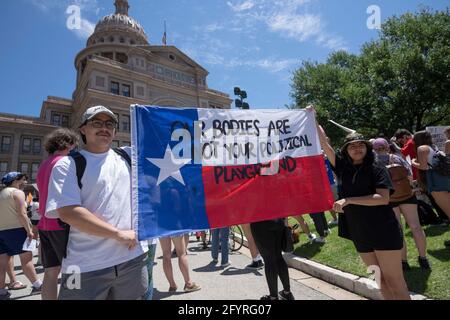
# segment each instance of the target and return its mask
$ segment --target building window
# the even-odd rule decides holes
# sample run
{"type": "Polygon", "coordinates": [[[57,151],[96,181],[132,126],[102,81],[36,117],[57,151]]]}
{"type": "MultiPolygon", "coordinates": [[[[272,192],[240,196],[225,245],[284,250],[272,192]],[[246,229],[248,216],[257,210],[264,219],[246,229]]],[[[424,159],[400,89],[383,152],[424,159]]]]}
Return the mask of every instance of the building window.
{"type": "Polygon", "coordinates": [[[118,95],[119,95],[119,83],[117,82],[111,82],[111,93],[118,95]]]}
{"type": "Polygon", "coordinates": [[[60,126],[61,122],[61,115],[56,113],[52,113],[51,120],[51,124],[56,126],[60,126]]]}
{"type": "Polygon", "coordinates": [[[61,124],[62,127],[69,127],[69,116],[65,115],[62,115],[62,119],[61,124]]]}
{"type": "Polygon", "coordinates": [[[98,87],[105,87],[105,79],[104,77],[96,76],[95,85],[98,87]]]}
{"type": "Polygon", "coordinates": [[[112,143],[112,148],[116,148],[119,147],[119,141],[115,140],[113,140],[112,143]]]}
{"type": "Polygon", "coordinates": [[[123,141],[122,144],[122,146],[125,146],[130,147],[131,145],[131,143],[127,141],[123,141]]]}
{"type": "Polygon", "coordinates": [[[11,140],[12,140],[10,136],[2,136],[1,143],[1,152],[9,152],[11,148],[11,140]]]}
{"type": "Polygon", "coordinates": [[[24,174],[28,175],[29,165],[28,163],[20,163],[20,166],[19,171],[24,174]]]}
{"type": "Polygon", "coordinates": [[[127,64],[128,62],[128,57],[125,53],[117,52],[116,55],[116,60],[121,63],[127,64]]]}
{"type": "Polygon", "coordinates": [[[8,162],[0,162],[0,176],[2,177],[6,174],[8,173],[8,162]]]}
{"type": "Polygon", "coordinates": [[[140,86],[138,86],[137,89],[137,95],[142,96],[140,97],[144,96],[144,88],[140,86]]]}
{"type": "Polygon", "coordinates": [[[121,116],[122,124],[122,131],[125,132],[130,132],[130,116],[124,115],[121,116]]]}
{"type": "Polygon", "coordinates": [[[31,151],[31,140],[33,139],[29,138],[23,138],[22,143],[22,153],[30,153],[31,151]]]}
{"type": "Polygon", "coordinates": [[[41,140],[39,139],[33,139],[33,153],[36,154],[40,154],[41,152],[41,140]]]}
{"type": "Polygon", "coordinates": [[[122,85],[122,95],[126,97],[130,97],[130,92],[131,91],[130,87],[131,89],[130,85],[122,85]]]}
{"type": "Polygon", "coordinates": [[[36,181],[36,177],[38,172],[39,167],[39,163],[32,163],[31,179],[33,182],[36,181]]]}

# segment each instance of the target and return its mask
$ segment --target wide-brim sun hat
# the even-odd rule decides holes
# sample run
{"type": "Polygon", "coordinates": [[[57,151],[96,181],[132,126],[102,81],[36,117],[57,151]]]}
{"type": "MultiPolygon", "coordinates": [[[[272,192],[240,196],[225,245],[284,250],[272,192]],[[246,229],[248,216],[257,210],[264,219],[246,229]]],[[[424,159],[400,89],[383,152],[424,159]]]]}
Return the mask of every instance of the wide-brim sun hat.
{"type": "Polygon", "coordinates": [[[341,148],[341,150],[345,150],[350,143],[357,142],[364,142],[368,148],[369,147],[372,146],[371,145],[363,135],[356,132],[355,133],[351,133],[346,136],[344,142],[344,143],[341,148]]]}

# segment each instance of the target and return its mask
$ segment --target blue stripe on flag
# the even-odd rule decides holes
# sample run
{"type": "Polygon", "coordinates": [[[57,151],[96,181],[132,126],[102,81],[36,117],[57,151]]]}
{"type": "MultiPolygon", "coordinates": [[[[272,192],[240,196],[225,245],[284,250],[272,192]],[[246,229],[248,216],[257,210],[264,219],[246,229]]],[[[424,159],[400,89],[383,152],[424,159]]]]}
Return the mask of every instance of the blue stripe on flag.
{"type": "Polygon", "coordinates": [[[157,184],[161,169],[148,159],[163,159],[168,145],[171,151],[180,141],[171,141],[171,135],[174,129],[182,128],[189,129],[192,138],[194,137],[193,124],[198,118],[197,109],[168,108],[151,106],[135,106],[135,128],[132,145],[137,151],[137,163],[135,168],[138,178],[138,203],[139,239],[142,240],[150,238],[176,235],[192,231],[209,229],[205,208],[205,200],[201,164],[195,164],[191,161],[180,168],[180,172],[185,185],[171,176],[157,184]]]}

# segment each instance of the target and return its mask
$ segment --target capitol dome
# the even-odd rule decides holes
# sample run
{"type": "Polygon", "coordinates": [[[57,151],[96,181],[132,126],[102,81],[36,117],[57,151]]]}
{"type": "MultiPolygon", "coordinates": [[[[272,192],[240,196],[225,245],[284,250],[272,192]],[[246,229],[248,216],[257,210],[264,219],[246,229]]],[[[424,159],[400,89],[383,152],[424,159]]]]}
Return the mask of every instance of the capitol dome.
{"type": "Polygon", "coordinates": [[[96,44],[109,43],[121,43],[130,45],[148,45],[148,38],[142,26],[134,19],[128,16],[129,5],[127,0],[115,0],[116,13],[108,15],[102,18],[97,24],[94,32],[89,38],[87,42],[87,46],[91,46],[96,44]]]}

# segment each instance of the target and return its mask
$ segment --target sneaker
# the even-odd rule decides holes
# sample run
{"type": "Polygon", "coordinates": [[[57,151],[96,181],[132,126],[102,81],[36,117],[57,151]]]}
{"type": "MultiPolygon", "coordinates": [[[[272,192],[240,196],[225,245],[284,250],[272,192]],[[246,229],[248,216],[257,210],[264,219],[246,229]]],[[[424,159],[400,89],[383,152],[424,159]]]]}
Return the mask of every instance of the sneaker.
{"type": "Polygon", "coordinates": [[[265,295],[261,297],[260,300],[265,300],[269,301],[274,300],[279,300],[278,297],[273,297],[269,295],[265,295]]]}
{"type": "Polygon", "coordinates": [[[213,264],[217,264],[218,263],[218,259],[213,259],[212,262],[213,264]]]}
{"type": "Polygon", "coordinates": [[[37,288],[33,286],[32,285],[32,289],[30,293],[30,296],[35,295],[41,294],[42,292],[42,284],[41,286],[37,288]]]}
{"type": "Polygon", "coordinates": [[[411,268],[408,262],[403,260],[402,261],[402,267],[403,271],[407,271],[411,270],[411,268]]]}
{"type": "Polygon", "coordinates": [[[197,291],[201,289],[202,288],[193,282],[191,285],[187,285],[187,283],[184,287],[184,291],[187,292],[192,292],[197,291]]]}
{"type": "Polygon", "coordinates": [[[315,243],[324,244],[326,243],[326,239],[323,237],[318,237],[313,240],[315,243]]]}
{"type": "Polygon", "coordinates": [[[418,257],[418,261],[420,266],[423,270],[431,270],[431,267],[429,261],[425,256],[425,258],[421,257],[418,257]]]}
{"type": "Polygon", "coordinates": [[[324,231],[325,237],[331,234],[331,230],[329,229],[328,229],[324,231]]]}
{"type": "Polygon", "coordinates": [[[204,250],[208,248],[208,246],[206,242],[202,242],[202,249],[204,249],[204,250]]]}
{"type": "Polygon", "coordinates": [[[310,233],[312,234],[307,235],[310,243],[314,242],[314,241],[317,237],[314,233],[310,233]]]}
{"type": "Polygon", "coordinates": [[[295,300],[294,296],[293,295],[291,291],[287,292],[283,290],[279,292],[280,301],[281,300],[295,300]]]}
{"type": "Polygon", "coordinates": [[[330,226],[333,226],[338,225],[338,220],[336,219],[337,220],[332,220],[328,222],[329,227],[330,226]]]}
{"type": "Polygon", "coordinates": [[[225,262],[227,263],[223,263],[219,266],[222,268],[224,268],[229,266],[232,264],[229,262],[225,262]]]}
{"type": "Polygon", "coordinates": [[[252,269],[256,270],[260,269],[264,267],[264,264],[262,260],[258,260],[254,261],[251,261],[253,262],[245,267],[247,269],[252,269]]]}

